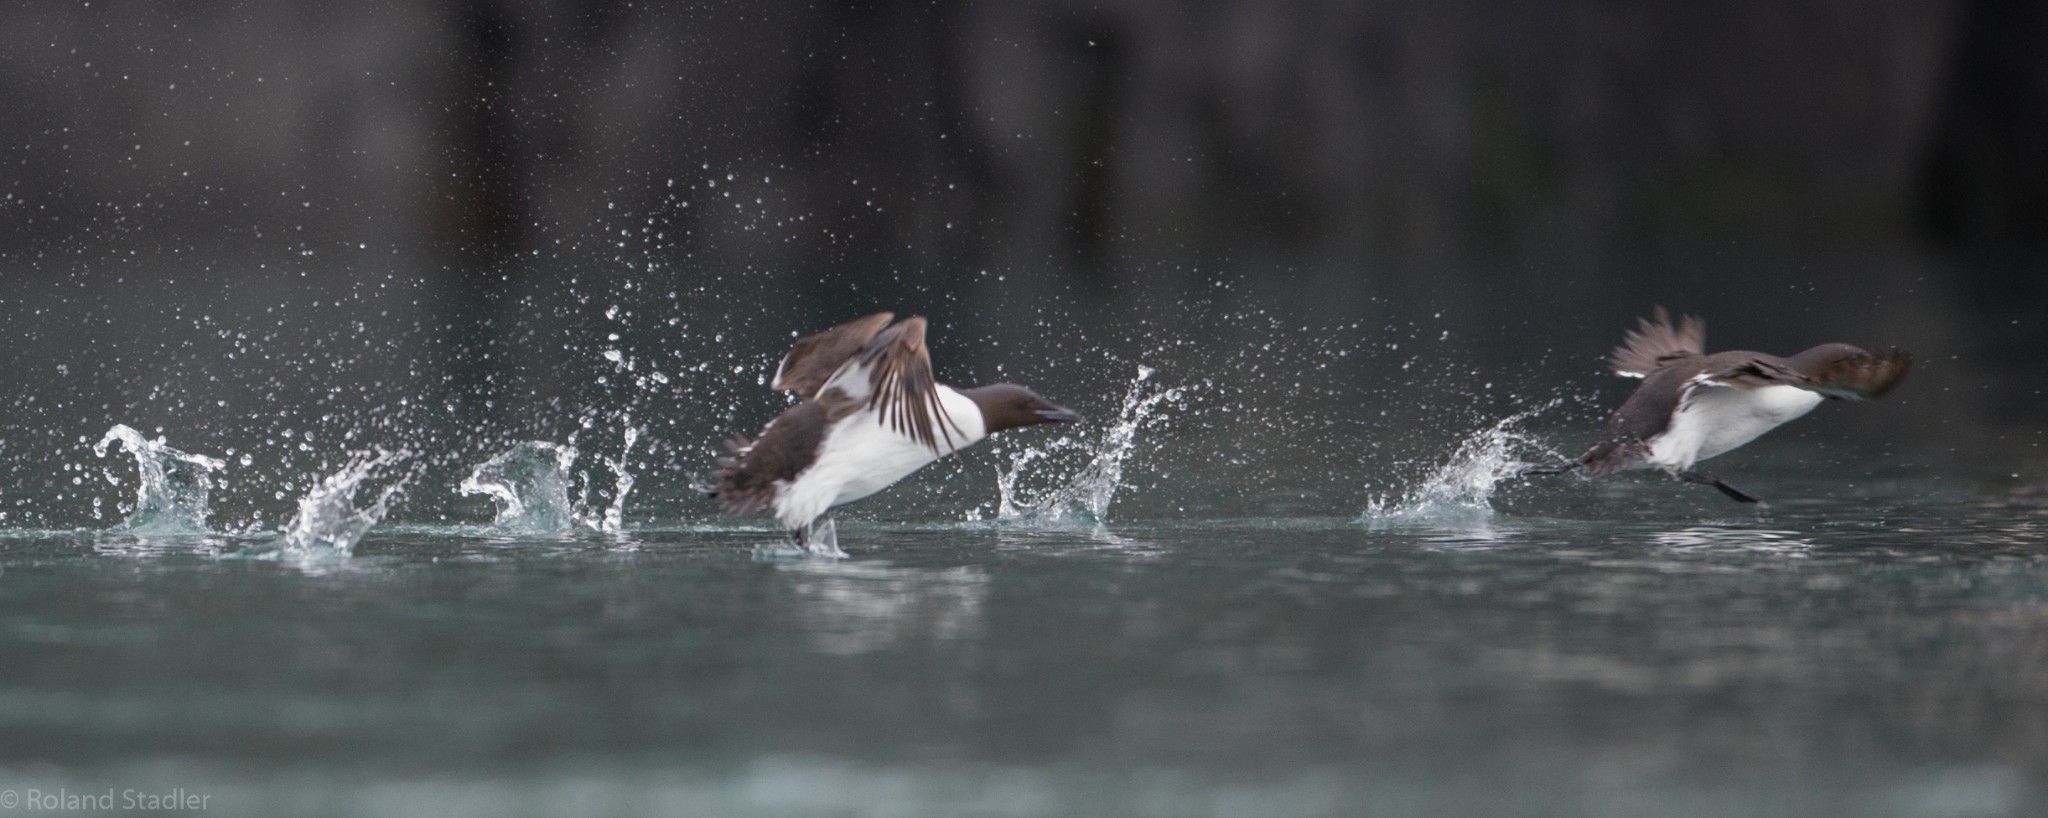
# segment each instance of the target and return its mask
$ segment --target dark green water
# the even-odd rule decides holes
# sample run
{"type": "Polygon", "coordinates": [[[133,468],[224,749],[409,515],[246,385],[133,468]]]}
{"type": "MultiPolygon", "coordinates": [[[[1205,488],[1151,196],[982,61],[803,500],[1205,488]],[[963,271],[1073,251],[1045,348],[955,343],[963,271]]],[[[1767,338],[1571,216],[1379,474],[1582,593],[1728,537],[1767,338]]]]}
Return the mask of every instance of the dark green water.
{"type": "Polygon", "coordinates": [[[231,541],[15,531],[0,542],[0,787],[19,793],[194,793],[217,815],[1551,815],[2024,816],[2048,806],[2048,503],[1905,478],[1848,489],[1825,480],[1751,478],[1750,487],[1783,499],[1753,511],[1694,488],[1631,480],[1531,488],[1500,513],[1378,527],[1339,517],[1112,520],[1109,533],[959,522],[841,524],[847,561],[771,558],[768,530],[641,524],[613,536],[524,540],[456,526],[377,527],[346,561],[220,560],[231,541]]]}

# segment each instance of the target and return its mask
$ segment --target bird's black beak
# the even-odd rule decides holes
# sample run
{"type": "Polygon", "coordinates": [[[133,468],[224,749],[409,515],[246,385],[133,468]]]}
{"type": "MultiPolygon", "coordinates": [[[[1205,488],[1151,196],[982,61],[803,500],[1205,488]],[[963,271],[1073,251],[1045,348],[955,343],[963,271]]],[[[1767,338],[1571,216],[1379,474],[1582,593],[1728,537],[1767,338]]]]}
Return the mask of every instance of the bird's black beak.
{"type": "Polygon", "coordinates": [[[1076,422],[1082,419],[1078,413],[1063,407],[1054,406],[1046,409],[1035,410],[1035,414],[1047,422],[1076,422]]]}

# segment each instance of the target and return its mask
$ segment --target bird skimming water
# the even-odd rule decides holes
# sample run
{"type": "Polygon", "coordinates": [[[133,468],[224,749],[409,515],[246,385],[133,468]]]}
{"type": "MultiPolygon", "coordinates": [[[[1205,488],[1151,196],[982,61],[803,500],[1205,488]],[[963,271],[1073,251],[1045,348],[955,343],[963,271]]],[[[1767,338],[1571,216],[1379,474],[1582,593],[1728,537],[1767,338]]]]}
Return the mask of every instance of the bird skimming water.
{"type": "Polygon", "coordinates": [[[1879,397],[1894,388],[1910,368],[1911,355],[1895,349],[1881,355],[1844,343],[1823,343],[1787,358],[1755,352],[1733,351],[1708,354],[1704,352],[1704,322],[1687,315],[1674,327],[1666,310],[1659,306],[1611,354],[1610,367],[1618,375],[1643,379],[1643,383],[1609,419],[1603,440],[1574,461],[1524,468],[1521,475],[1578,472],[1595,476],[1630,469],[1656,468],[1688,482],[1710,485],[1739,502],[1758,502],[1756,497],[1695,468],[1695,463],[1740,447],[1768,431],[1805,414],[1826,399],[1864,400],[1879,397]]]}
{"type": "Polygon", "coordinates": [[[836,529],[826,515],[832,508],[872,495],[926,465],[1001,430],[1040,423],[1077,421],[1078,414],[1049,402],[1025,387],[1005,383],[960,390],[935,381],[925,341],[926,320],[917,316],[892,324],[893,312],[867,316],[799,340],[781,362],[772,385],[795,393],[802,401],[770,422],[754,441],[736,437],[729,445],[732,455],[718,459],[717,485],[710,492],[729,512],[774,514],[801,549],[837,555],[836,529]]]}

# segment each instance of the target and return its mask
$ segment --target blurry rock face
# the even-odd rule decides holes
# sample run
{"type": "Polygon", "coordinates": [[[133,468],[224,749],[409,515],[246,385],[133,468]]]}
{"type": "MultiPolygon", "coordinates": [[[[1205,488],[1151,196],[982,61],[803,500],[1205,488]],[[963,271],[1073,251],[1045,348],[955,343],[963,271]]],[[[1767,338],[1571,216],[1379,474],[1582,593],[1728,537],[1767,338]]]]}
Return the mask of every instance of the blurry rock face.
{"type": "MultiPolygon", "coordinates": [[[[0,98],[11,110],[0,136],[20,174],[0,248],[18,250],[89,230],[142,231],[174,241],[316,246],[361,238],[449,252],[461,264],[546,246],[609,212],[651,210],[710,180],[769,186],[760,203],[704,197],[672,239],[706,255],[780,269],[799,259],[862,266],[910,260],[934,275],[975,263],[1054,259],[1083,275],[1116,276],[1117,258],[1187,261],[1229,251],[1329,263],[1377,259],[1454,262],[1473,257],[1575,260],[1737,241],[1796,248],[1863,241],[1915,223],[1929,136],[1950,116],[1984,118],[2002,99],[1953,101],[1961,42],[2027,10],[1899,2],[1631,4],[1585,2],[1350,4],[1241,2],[1190,8],[1169,0],[886,5],[780,2],[672,6],[473,0],[467,3],[23,4],[0,12],[0,98]],[[801,219],[802,232],[761,228],[801,219]]],[[[1998,190],[1946,187],[1967,205],[1998,190]]]]}

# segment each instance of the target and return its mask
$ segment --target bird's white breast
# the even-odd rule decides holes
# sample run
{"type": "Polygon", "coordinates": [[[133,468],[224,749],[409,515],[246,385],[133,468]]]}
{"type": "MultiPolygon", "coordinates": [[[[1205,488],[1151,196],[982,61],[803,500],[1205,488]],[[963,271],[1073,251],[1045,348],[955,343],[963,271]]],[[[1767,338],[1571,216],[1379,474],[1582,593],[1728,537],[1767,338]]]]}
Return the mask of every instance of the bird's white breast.
{"type": "Polygon", "coordinates": [[[1808,413],[1824,399],[1819,393],[1790,386],[1778,385],[1747,389],[1702,382],[1692,386],[1665,432],[1650,441],[1650,464],[1669,470],[1689,469],[1695,462],[1716,456],[1744,445],[1767,431],[1808,413]]]}
{"type": "MultiPolygon", "coordinates": [[[[781,487],[775,507],[780,523],[789,528],[802,527],[832,508],[869,496],[936,460],[940,455],[904,434],[884,425],[875,411],[863,408],[831,425],[811,466],[781,487]]],[[[943,414],[934,418],[940,453],[951,453],[986,438],[985,425],[978,406],[971,399],[949,387],[938,384],[936,391],[943,414]]]]}

